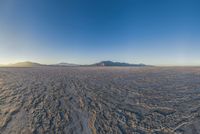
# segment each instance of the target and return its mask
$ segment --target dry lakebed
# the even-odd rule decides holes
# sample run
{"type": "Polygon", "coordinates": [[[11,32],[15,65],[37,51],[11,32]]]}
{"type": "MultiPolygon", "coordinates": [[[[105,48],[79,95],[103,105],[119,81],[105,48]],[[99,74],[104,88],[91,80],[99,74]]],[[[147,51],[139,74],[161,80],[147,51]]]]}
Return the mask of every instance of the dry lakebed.
{"type": "Polygon", "coordinates": [[[64,134],[200,134],[200,68],[196,67],[37,67],[33,68],[0,68],[0,133],[3,134],[64,134]]]}

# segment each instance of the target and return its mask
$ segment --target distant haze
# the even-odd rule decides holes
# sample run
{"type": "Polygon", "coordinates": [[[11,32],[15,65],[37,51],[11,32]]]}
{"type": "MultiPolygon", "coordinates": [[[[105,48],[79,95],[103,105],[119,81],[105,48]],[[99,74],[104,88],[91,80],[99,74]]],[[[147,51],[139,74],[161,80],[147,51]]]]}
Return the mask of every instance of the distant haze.
{"type": "Polygon", "coordinates": [[[59,1],[53,0],[46,1],[38,0],[0,0],[0,64],[6,64],[27,61],[32,61],[44,64],[68,63],[77,64],[90,64],[105,60],[117,61],[131,63],[142,63],[152,65],[200,65],[200,37],[200,7],[199,9],[200,1],[196,0],[111,0],[63,0],[59,1]]]}
{"type": "Polygon", "coordinates": [[[8,64],[0,65],[0,67],[48,67],[46,66],[51,67],[73,67],[80,66],[78,67],[82,66],[86,67],[91,66],[89,67],[94,66],[92,67],[99,66],[103,66],[114,67],[112,66],[121,67],[145,67],[150,65],[140,64],[135,64],[125,63],[119,62],[107,61],[103,61],[96,63],[84,65],[79,64],[65,63],[49,64],[42,64],[34,62],[26,61],[24,62],[20,62],[12,64],[8,64]]]}

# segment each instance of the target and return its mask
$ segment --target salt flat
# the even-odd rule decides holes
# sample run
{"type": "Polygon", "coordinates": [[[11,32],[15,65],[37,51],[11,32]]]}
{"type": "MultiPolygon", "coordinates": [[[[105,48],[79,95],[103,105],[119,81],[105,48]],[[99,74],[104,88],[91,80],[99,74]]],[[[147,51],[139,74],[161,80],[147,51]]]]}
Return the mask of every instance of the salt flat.
{"type": "Polygon", "coordinates": [[[200,68],[196,67],[135,67],[37,67],[33,68],[0,68],[0,134],[10,134],[49,133],[84,134],[151,134],[168,134],[172,133],[189,134],[200,134],[200,68]]]}

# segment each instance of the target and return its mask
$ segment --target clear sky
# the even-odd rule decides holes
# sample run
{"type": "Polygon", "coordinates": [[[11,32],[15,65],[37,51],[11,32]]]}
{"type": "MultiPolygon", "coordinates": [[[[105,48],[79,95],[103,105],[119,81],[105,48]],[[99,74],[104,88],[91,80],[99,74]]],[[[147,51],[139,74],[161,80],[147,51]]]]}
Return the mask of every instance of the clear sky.
{"type": "Polygon", "coordinates": [[[31,61],[43,63],[51,63],[66,62],[83,64],[87,64],[104,60],[108,60],[121,61],[133,63],[142,63],[154,65],[200,65],[200,1],[196,0],[108,0],[0,0],[0,64],[12,63],[20,61],[31,61]]]}

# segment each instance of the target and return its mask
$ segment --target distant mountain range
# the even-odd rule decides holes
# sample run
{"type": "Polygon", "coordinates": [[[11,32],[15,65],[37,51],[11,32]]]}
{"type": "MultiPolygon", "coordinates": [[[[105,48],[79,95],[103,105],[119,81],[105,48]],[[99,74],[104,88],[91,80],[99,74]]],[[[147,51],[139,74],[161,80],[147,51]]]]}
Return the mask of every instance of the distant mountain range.
{"type": "Polygon", "coordinates": [[[136,66],[139,67],[146,66],[148,65],[142,64],[132,64],[121,62],[105,61],[102,61],[100,62],[92,65],[95,66],[136,66]]]}
{"type": "Polygon", "coordinates": [[[37,63],[28,61],[24,62],[20,62],[13,64],[4,65],[0,65],[2,67],[35,67],[50,66],[55,66],[62,67],[67,66],[65,67],[69,66],[67,67],[78,66],[117,66],[124,67],[126,66],[129,67],[127,66],[132,67],[130,66],[137,67],[142,67],[147,66],[149,65],[141,64],[132,64],[120,62],[106,61],[101,61],[101,62],[89,65],[81,65],[69,63],[65,63],[51,64],[49,65],[37,63]]]}

